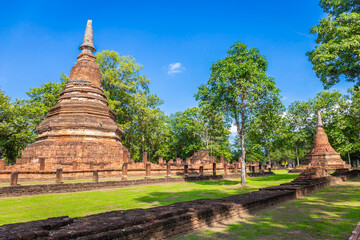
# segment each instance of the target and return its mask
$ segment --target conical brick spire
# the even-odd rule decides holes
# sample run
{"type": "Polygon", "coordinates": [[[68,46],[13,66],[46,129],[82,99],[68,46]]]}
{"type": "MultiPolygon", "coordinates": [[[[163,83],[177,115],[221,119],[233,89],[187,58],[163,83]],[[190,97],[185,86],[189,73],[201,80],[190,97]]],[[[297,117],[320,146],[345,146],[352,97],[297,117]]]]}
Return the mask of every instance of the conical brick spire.
{"type": "Polygon", "coordinates": [[[49,110],[47,117],[39,125],[37,129],[38,135],[35,143],[28,146],[22,153],[22,158],[16,162],[20,165],[25,165],[32,164],[33,160],[41,157],[46,159],[47,168],[55,169],[60,167],[65,169],[70,167],[75,160],[80,168],[88,168],[90,163],[97,164],[102,164],[111,168],[119,167],[122,161],[123,151],[124,148],[121,142],[121,135],[123,131],[115,121],[115,116],[112,110],[108,106],[108,102],[101,86],[101,76],[99,68],[96,62],[96,56],[91,52],[95,51],[92,32],[92,23],[90,19],[87,23],[84,40],[80,48],[82,50],[77,58],[77,62],[71,69],[68,82],[66,84],[65,88],[60,94],[57,104],[49,110]]]}
{"type": "Polygon", "coordinates": [[[317,126],[316,133],[314,137],[313,146],[312,150],[305,156],[305,160],[303,165],[318,166],[325,167],[326,169],[333,170],[341,168],[346,168],[347,165],[345,163],[341,158],[339,152],[338,154],[330,144],[327,136],[324,130],[320,110],[317,113],[317,126]]]}
{"type": "Polygon", "coordinates": [[[94,46],[93,37],[92,20],[89,20],[88,19],[86,28],[82,45],[78,48],[83,51],[82,52],[86,51],[95,52],[96,50],[94,46]]]}
{"type": "Polygon", "coordinates": [[[323,127],[322,119],[321,118],[321,113],[319,110],[317,113],[317,127],[323,127]]]}

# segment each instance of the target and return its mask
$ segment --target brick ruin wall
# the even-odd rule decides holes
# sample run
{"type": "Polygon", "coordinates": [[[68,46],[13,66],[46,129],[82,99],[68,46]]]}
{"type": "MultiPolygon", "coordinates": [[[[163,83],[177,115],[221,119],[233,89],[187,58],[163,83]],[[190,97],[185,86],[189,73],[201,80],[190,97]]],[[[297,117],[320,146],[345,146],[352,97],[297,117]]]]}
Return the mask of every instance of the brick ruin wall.
{"type": "MultiPolygon", "coordinates": [[[[172,183],[206,181],[210,180],[233,179],[242,177],[238,174],[232,174],[230,175],[218,175],[214,176],[210,175],[206,176],[192,176],[181,178],[151,178],[131,180],[121,181],[107,181],[94,183],[92,182],[70,183],[56,184],[47,184],[27,185],[23,185],[0,187],[0,197],[14,197],[32,195],[46,194],[53,193],[65,193],[86,191],[93,190],[101,189],[120,188],[130,187],[144,185],[150,185],[172,183]]],[[[270,172],[264,174],[254,173],[249,174],[250,177],[255,177],[274,174],[275,173],[270,172]]]]}
{"type": "MultiPolygon", "coordinates": [[[[91,162],[88,164],[83,164],[81,168],[79,164],[65,164],[63,170],[63,179],[68,180],[91,178],[94,170],[98,170],[100,178],[121,178],[122,174],[121,164],[119,164],[110,168],[103,164],[91,162]]],[[[55,178],[55,173],[56,169],[47,169],[46,160],[41,161],[40,158],[35,164],[34,162],[32,169],[18,169],[17,167],[7,166],[6,167],[1,165],[4,161],[0,159],[0,182],[5,182],[9,181],[11,173],[15,171],[19,172],[19,181],[46,180],[51,180],[55,178]]],[[[145,176],[145,171],[146,171],[144,162],[137,162],[135,163],[130,161],[128,165],[128,176],[145,176]]],[[[189,174],[199,174],[199,170],[200,166],[203,166],[204,174],[212,174],[212,164],[190,164],[188,170],[189,174]]],[[[166,176],[166,164],[160,164],[149,163],[151,168],[151,176],[166,176]]],[[[175,162],[171,164],[171,175],[184,175],[184,167],[187,163],[183,160],[180,165],[175,162]]],[[[248,164],[246,167],[246,172],[251,173],[259,172],[261,167],[263,171],[267,170],[267,165],[262,165],[260,168],[259,164],[248,164]]],[[[236,162],[232,164],[226,164],[226,168],[228,169],[228,173],[235,173],[235,164],[238,164],[238,172],[241,172],[241,166],[236,162]]],[[[225,174],[224,163],[217,163],[216,166],[217,170],[217,174],[225,174]]]]}
{"type": "Polygon", "coordinates": [[[70,218],[66,216],[24,223],[5,225],[0,227],[0,239],[73,239],[125,239],[129,240],[140,239],[166,239],[187,234],[193,231],[220,221],[241,217],[245,217],[249,214],[285,201],[291,200],[309,193],[316,191],[340,181],[349,179],[360,175],[360,171],[355,170],[344,173],[336,177],[327,177],[315,179],[303,180],[295,181],[275,187],[265,188],[254,192],[226,197],[221,199],[203,199],[192,201],[175,203],[170,205],[146,209],[135,209],[123,211],[116,211],[75,218],[70,218]]]}

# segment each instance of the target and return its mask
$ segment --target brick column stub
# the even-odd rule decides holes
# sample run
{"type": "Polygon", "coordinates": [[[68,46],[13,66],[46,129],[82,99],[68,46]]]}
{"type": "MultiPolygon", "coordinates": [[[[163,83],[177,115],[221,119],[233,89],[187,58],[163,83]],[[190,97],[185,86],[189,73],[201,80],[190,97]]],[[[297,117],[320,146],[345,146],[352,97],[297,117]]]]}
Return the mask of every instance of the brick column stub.
{"type": "Polygon", "coordinates": [[[0,160],[0,170],[6,170],[6,165],[5,160],[1,159],[0,160]]]}
{"type": "Polygon", "coordinates": [[[169,161],[166,166],[167,167],[166,170],[166,178],[170,178],[171,172],[171,164],[169,161]]]}
{"type": "Polygon", "coordinates": [[[12,172],[11,175],[10,182],[10,186],[16,186],[18,183],[18,172],[12,172]]]}
{"type": "Polygon", "coordinates": [[[125,181],[128,179],[128,163],[123,163],[122,168],[122,180],[125,181]]]}
{"type": "Polygon", "coordinates": [[[94,170],[93,173],[92,181],[95,183],[98,183],[99,179],[98,171],[96,170],[94,170]]]}
{"type": "Polygon", "coordinates": [[[128,152],[124,147],[123,152],[123,163],[128,163],[128,152]]]}
{"type": "Polygon", "coordinates": [[[233,164],[234,164],[234,173],[237,174],[238,174],[238,162],[235,161],[233,164]]]}
{"type": "Polygon", "coordinates": [[[143,152],[143,161],[144,167],[146,167],[147,161],[147,152],[143,152]]]}
{"type": "Polygon", "coordinates": [[[149,179],[151,178],[151,165],[152,164],[148,163],[146,165],[146,177],[144,178],[149,179]]]}
{"type": "Polygon", "coordinates": [[[189,166],[190,165],[186,164],[184,166],[184,175],[186,178],[189,174],[189,170],[188,172],[189,166]]]}
{"type": "Polygon", "coordinates": [[[60,168],[56,170],[56,179],[55,183],[57,184],[61,184],[62,182],[62,174],[63,170],[64,169],[60,168]]]}

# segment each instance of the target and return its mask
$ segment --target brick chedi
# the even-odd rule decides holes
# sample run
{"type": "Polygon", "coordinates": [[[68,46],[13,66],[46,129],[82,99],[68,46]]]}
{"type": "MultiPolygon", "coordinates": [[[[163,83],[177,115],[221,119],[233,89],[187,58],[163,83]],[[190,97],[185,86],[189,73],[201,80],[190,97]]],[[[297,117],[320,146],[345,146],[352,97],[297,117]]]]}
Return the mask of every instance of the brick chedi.
{"type": "Polygon", "coordinates": [[[334,170],[343,168],[347,168],[348,166],[341,158],[340,154],[335,151],[333,147],[329,144],[328,138],[324,130],[320,112],[319,110],[318,115],[318,119],[316,133],[314,137],[314,141],[312,150],[305,156],[305,160],[302,164],[306,166],[319,167],[323,167],[328,170],[334,170]]]}
{"type": "Polygon", "coordinates": [[[61,93],[57,103],[54,107],[50,109],[46,119],[37,127],[38,135],[35,142],[22,151],[22,158],[17,160],[17,165],[21,165],[30,167],[36,164],[39,158],[45,158],[46,169],[54,169],[60,167],[64,168],[71,167],[75,161],[80,168],[88,168],[92,164],[105,166],[105,168],[112,167],[119,167],[122,161],[123,151],[123,146],[120,138],[123,131],[115,121],[115,117],[113,111],[109,109],[106,97],[101,86],[101,77],[99,67],[96,62],[95,50],[93,40],[92,21],[88,20],[83,43],[80,47],[81,52],[77,58],[77,62],[72,68],[67,82],[65,88],[61,93]]]}
{"type": "Polygon", "coordinates": [[[191,164],[209,164],[211,163],[211,159],[207,150],[201,150],[195,153],[194,154],[194,155],[189,158],[191,164]]]}

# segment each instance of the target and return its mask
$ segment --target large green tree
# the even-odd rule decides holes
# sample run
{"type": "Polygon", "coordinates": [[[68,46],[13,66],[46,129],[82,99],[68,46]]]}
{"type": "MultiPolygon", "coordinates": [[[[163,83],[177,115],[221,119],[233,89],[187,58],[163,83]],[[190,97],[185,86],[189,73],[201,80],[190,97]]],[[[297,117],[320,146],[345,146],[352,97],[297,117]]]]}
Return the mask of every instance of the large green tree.
{"type": "Polygon", "coordinates": [[[159,107],[163,102],[159,97],[154,94],[150,94],[149,85],[150,81],[142,71],[144,67],[137,62],[132,56],[122,56],[118,53],[114,51],[104,50],[96,54],[101,74],[101,83],[108,100],[110,108],[114,111],[117,123],[121,126],[124,131],[123,137],[123,143],[130,151],[133,158],[139,161],[144,151],[149,152],[150,159],[154,159],[164,153],[161,147],[165,147],[165,142],[159,139],[165,138],[165,123],[166,117],[159,107]]]}
{"type": "Polygon", "coordinates": [[[289,142],[288,146],[292,146],[295,150],[296,159],[298,164],[300,164],[300,157],[303,157],[310,148],[312,143],[312,135],[314,131],[313,118],[314,112],[312,108],[312,101],[310,100],[308,101],[296,101],[290,104],[286,116],[286,121],[288,125],[288,129],[289,131],[287,135],[287,141],[289,142]]]}
{"type": "Polygon", "coordinates": [[[170,115],[168,123],[170,134],[169,142],[171,157],[181,156],[184,159],[190,157],[197,151],[204,149],[208,150],[212,156],[224,156],[226,160],[231,160],[230,145],[228,137],[230,133],[228,124],[225,123],[222,115],[218,114],[214,114],[201,107],[194,107],[185,110],[184,112],[179,112],[170,115]]]}
{"type": "Polygon", "coordinates": [[[283,133],[283,128],[284,122],[282,116],[285,112],[285,108],[280,99],[279,90],[275,89],[268,93],[262,101],[262,107],[256,110],[249,126],[249,132],[248,136],[256,142],[261,145],[263,149],[267,154],[268,163],[269,163],[271,167],[271,151],[276,149],[279,141],[281,140],[283,133]]]}
{"type": "Polygon", "coordinates": [[[264,107],[263,101],[268,95],[277,90],[274,80],[266,75],[267,63],[265,56],[261,55],[257,49],[253,48],[248,48],[244,43],[236,42],[229,49],[225,58],[213,63],[211,67],[211,76],[207,83],[200,86],[196,96],[198,100],[209,105],[214,110],[225,115],[230,123],[235,122],[240,139],[242,156],[241,159],[241,184],[246,186],[245,158],[246,156],[245,141],[245,129],[250,120],[253,116],[254,112],[264,107]]]}
{"type": "Polygon", "coordinates": [[[45,118],[49,108],[55,105],[60,94],[63,89],[64,85],[67,80],[66,76],[62,74],[59,82],[51,82],[42,84],[40,87],[31,89],[26,93],[29,98],[25,100],[23,99],[19,99],[11,102],[9,97],[6,96],[4,92],[1,92],[1,115],[0,130],[1,128],[0,144],[1,150],[5,158],[8,162],[13,163],[20,155],[20,151],[35,140],[36,134],[36,126],[45,118]]]}
{"type": "Polygon", "coordinates": [[[317,34],[315,49],[307,53],[308,56],[313,65],[313,69],[322,82],[325,88],[329,88],[338,82],[339,82],[342,76],[348,81],[355,82],[358,86],[360,83],[360,12],[360,2],[356,0],[321,0],[320,5],[327,14],[328,12],[328,16],[320,20],[319,24],[310,29],[312,34],[317,34]]]}

